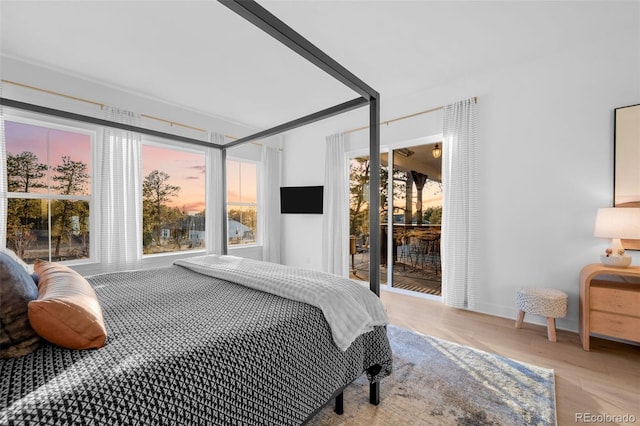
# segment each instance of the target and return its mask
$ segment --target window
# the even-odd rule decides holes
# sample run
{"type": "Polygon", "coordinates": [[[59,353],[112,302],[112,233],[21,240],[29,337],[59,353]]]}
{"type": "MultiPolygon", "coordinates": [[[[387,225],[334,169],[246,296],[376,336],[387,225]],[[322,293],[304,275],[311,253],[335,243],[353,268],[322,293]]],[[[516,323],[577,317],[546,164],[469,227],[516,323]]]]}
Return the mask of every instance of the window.
{"type": "Polygon", "coordinates": [[[6,120],[4,124],[6,145],[7,201],[7,246],[28,263],[33,263],[37,258],[53,261],[64,261],[90,258],[92,253],[90,235],[93,216],[91,189],[92,185],[92,157],[93,133],[80,129],[59,126],[49,123],[13,121],[6,120]]]}
{"type": "Polygon", "coordinates": [[[171,148],[156,144],[144,143],[142,149],[143,189],[143,254],[153,254],[192,250],[200,250],[205,248],[205,153],[192,150],[171,148]]]}
{"type": "Polygon", "coordinates": [[[234,160],[227,160],[227,200],[228,222],[228,245],[251,244],[255,244],[257,240],[257,163],[234,160]]]}

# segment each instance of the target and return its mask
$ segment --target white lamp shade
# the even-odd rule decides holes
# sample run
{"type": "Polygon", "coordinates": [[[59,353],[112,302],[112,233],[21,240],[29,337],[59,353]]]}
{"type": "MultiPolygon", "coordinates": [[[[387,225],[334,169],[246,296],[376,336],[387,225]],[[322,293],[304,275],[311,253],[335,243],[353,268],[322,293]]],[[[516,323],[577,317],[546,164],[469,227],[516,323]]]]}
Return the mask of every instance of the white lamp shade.
{"type": "Polygon", "coordinates": [[[635,239],[640,239],[640,208],[598,208],[593,236],[602,238],[635,239]]]}

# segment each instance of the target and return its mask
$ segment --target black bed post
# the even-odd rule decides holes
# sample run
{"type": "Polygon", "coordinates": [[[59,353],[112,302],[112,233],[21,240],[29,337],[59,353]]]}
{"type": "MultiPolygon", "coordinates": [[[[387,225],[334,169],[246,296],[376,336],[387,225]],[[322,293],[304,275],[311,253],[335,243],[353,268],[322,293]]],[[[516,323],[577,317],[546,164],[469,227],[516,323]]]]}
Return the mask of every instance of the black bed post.
{"type": "Polygon", "coordinates": [[[227,245],[228,241],[228,237],[227,232],[228,232],[227,205],[227,183],[226,179],[227,175],[226,166],[226,158],[227,148],[223,147],[221,150],[221,170],[222,194],[221,193],[222,205],[221,207],[222,211],[221,248],[221,255],[228,255],[228,249],[227,245]]]}
{"type": "Polygon", "coordinates": [[[370,268],[369,272],[370,282],[370,290],[379,296],[380,292],[380,205],[380,195],[379,191],[380,185],[380,133],[379,135],[380,111],[379,96],[370,98],[370,141],[369,145],[370,157],[369,208],[370,209],[369,218],[370,247],[376,248],[376,252],[370,251],[370,268]]]}
{"type": "MultiPolygon", "coordinates": [[[[375,253],[370,249],[370,290],[379,297],[380,293],[380,213],[380,196],[379,192],[380,182],[380,110],[379,95],[370,99],[370,184],[369,188],[370,194],[369,198],[370,206],[370,247],[376,248],[375,253]]],[[[370,395],[369,402],[374,405],[378,405],[380,401],[380,382],[370,383],[370,395]]]]}
{"type": "Polygon", "coordinates": [[[341,392],[335,397],[335,403],[334,412],[339,415],[342,415],[344,412],[344,394],[345,393],[341,392]]]}

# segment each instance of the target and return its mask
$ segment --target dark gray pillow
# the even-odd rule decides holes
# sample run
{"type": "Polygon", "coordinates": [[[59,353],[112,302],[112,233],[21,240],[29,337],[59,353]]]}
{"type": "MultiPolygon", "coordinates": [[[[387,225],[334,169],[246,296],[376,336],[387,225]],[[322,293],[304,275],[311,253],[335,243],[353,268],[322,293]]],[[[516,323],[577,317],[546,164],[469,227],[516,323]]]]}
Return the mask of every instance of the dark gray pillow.
{"type": "Polygon", "coordinates": [[[38,290],[32,278],[22,266],[5,253],[0,252],[0,358],[9,358],[22,356],[34,351],[40,345],[40,338],[31,327],[28,316],[28,303],[38,298],[38,290]]]}

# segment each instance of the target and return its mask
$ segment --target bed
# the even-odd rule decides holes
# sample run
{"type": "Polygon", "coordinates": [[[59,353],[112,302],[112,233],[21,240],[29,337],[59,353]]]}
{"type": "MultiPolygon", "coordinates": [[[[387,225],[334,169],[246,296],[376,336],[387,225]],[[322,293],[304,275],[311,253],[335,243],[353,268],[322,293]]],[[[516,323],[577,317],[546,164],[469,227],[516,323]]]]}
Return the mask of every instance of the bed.
{"type": "Polygon", "coordinates": [[[69,350],[45,342],[34,352],[20,358],[0,359],[0,424],[109,424],[295,425],[305,423],[362,373],[374,384],[391,373],[391,352],[386,334],[386,317],[376,296],[358,284],[332,275],[225,256],[203,256],[157,269],[102,274],[87,278],[100,301],[108,336],[104,348],[88,350],[69,350]],[[364,303],[329,320],[336,305],[333,296],[344,300],[361,298],[364,303]],[[372,313],[364,326],[351,311],[361,309],[372,313]],[[341,320],[353,321],[344,330],[334,324],[341,320]],[[294,294],[291,298],[272,293],[294,294]],[[300,300],[311,300],[316,306],[300,300]]]}
{"type": "MultiPolygon", "coordinates": [[[[202,265],[175,264],[162,269],[101,274],[88,279],[101,304],[108,336],[104,348],[74,351],[44,342],[37,350],[19,358],[0,359],[0,424],[89,424],[290,425],[304,423],[334,398],[339,413],[343,388],[365,373],[372,384],[370,402],[377,404],[380,396],[379,382],[392,371],[391,352],[386,334],[386,317],[364,324],[357,322],[361,309],[350,305],[338,310],[336,300],[368,300],[379,308],[380,258],[373,256],[369,267],[369,290],[347,280],[340,281],[347,294],[329,299],[317,298],[319,287],[314,285],[284,295],[274,276],[268,283],[269,290],[255,287],[263,276],[255,272],[241,285],[234,275],[214,276],[202,265]]],[[[252,0],[218,0],[227,7],[357,93],[359,97],[223,145],[0,97],[1,106],[216,148],[222,152],[221,176],[224,180],[225,155],[229,149],[365,106],[369,106],[371,170],[380,169],[380,94],[252,0]]],[[[293,286],[316,276],[335,291],[341,286],[336,277],[299,270],[293,286]]],[[[369,220],[371,251],[379,253],[380,237],[379,215],[371,214],[369,220]]],[[[379,173],[370,174],[370,211],[379,211],[379,173]]],[[[226,221],[219,222],[221,241],[227,241],[226,221]]],[[[222,244],[222,255],[227,253],[226,245],[222,244]]]]}

